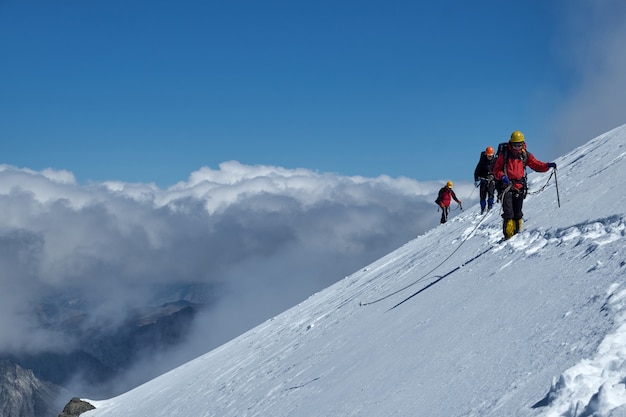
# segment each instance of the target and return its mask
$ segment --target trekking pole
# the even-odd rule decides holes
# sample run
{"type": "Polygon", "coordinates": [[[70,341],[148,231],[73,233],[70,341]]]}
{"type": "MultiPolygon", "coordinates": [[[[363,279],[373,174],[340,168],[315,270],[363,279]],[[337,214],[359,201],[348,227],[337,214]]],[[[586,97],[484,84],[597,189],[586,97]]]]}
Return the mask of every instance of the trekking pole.
{"type": "Polygon", "coordinates": [[[557,202],[559,209],[560,207],[560,199],[558,186],[557,171],[555,167],[554,169],[555,181],[555,185],[557,197],[557,202]]]}
{"type": "MultiPolygon", "coordinates": [[[[480,187],[480,183],[478,186],[474,186],[471,192],[469,197],[468,197],[470,200],[473,194],[474,190],[480,187]]],[[[479,177],[477,178],[481,181],[488,181],[488,179],[487,178],[479,177]]]]}

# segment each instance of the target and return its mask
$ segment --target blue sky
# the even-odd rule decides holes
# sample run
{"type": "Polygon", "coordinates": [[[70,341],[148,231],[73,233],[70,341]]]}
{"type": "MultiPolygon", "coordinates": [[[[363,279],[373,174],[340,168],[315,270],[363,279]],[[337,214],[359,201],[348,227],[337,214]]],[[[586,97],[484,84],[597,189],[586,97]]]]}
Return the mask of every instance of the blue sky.
{"type": "Polygon", "coordinates": [[[517,128],[525,132],[530,150],[539,158],[547,161],[624,122],[624,80],[623,43],[625,7],[618,0],[526,1],[259,1],[30,1],[0,0],[0,104],[1,122],[0,163],[37,170],[52,168],[72,171],[79,182],[115,180],[156,184],[163,188],[184,180],[202,166],[215,168],[223,161],[236,160],[243,164],[302,168],[345,175],[408,177],[420,180],[471,180],[480,150],[504,140],[517,128]]]}

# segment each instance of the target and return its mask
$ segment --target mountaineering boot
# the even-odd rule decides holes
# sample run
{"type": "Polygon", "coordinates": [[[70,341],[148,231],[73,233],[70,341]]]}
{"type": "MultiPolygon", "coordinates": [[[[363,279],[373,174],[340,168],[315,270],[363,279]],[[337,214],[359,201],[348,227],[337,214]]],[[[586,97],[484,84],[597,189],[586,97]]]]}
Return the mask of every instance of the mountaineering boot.
{"type": "Polygon", "coordinates": [[[484,201],[480,201],[481,210],[480,214],[483,214],[485,212],[486,202],[484,201]]]}
{"type": "Polygon", "coordinates": [[[516,220],[510,219],[506,220],[505,218],[503,225],[503,230],[505,239],[509,239],[510,238],[514,235],[520,232],[522,228],[523,220],[521,219],[516,220]]]}
{"type": "Polygon", "coordinates": [[[493,198],[489,198],[487,201],[487,209],[490,210],[493,208],[494,200],[493,198]]]}
{"type": "Polygon", "coordinates": [[[516,221],[512,219],[505,219],[503,223],[503,228],[504,238],[507,239],[511,238],[516,232],[517,225],[517,221],[516,221]]]}

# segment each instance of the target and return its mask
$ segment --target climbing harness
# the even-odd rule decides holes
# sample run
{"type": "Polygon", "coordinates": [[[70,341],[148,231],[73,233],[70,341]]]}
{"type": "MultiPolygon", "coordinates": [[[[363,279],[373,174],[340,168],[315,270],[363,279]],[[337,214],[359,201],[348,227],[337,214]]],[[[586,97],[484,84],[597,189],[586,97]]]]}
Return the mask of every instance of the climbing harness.
{"type": "MultiPolygon", "coordinates": [[[[526,195],[535,195],[540,193],[546,189],[549,184],[553,175],[555,178],[555,183],[557,195],[557,201],[559,209],[560,207],[560,201],[556,171],[554,168],[553,170],[543,186],[537,190],[532,192],[527,189],[526,191],[526,195]]],[[[510,183],[505,189],[501,191],[498,197],[498,202],[501,202],[502,198],[512,187],[513,183],[510,183]]],[[[501,212],[502,214],[502,209],[501,212]]]]}

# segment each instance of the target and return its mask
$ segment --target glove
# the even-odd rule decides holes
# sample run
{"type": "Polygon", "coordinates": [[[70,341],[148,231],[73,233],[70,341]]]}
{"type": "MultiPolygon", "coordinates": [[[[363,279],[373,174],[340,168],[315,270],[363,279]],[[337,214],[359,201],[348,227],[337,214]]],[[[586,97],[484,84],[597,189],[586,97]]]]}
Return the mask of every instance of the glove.
{"type": "Polygon", "coordinates": [[[502,183],[505,185],[509,185],[510,183],[510,181],[507,175],[503,175],[501,179],[502,183]]]}
{"type": "Polygon", "coordinates": [[[552,162],[550,162],[549,164],[548,162],[548,167],[551,168],[552,168],[556,169],[557,167],[556,163],[552,162]]]}
{"type": "Polygon", "coordinates": [[[475,187],[479,187],[480,186],[480,182],[479,180],[475,180],[475,187]]]}

